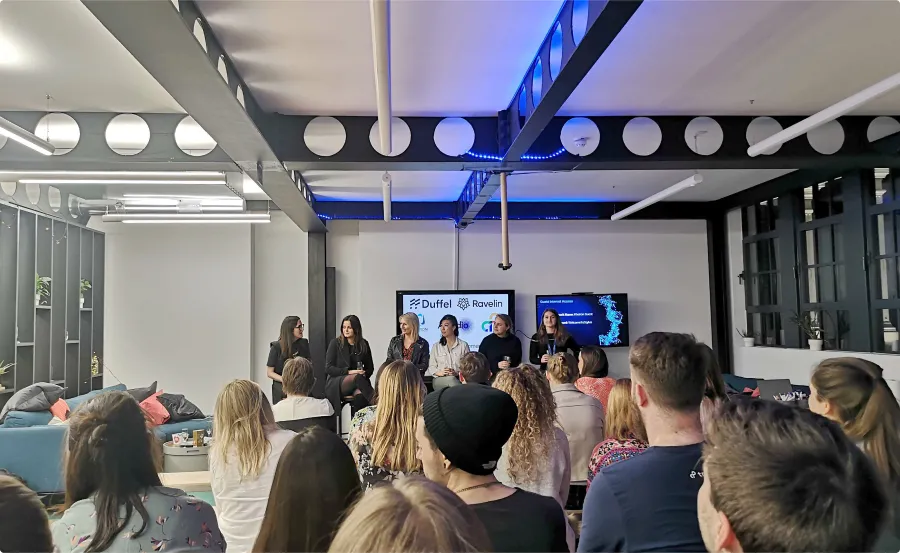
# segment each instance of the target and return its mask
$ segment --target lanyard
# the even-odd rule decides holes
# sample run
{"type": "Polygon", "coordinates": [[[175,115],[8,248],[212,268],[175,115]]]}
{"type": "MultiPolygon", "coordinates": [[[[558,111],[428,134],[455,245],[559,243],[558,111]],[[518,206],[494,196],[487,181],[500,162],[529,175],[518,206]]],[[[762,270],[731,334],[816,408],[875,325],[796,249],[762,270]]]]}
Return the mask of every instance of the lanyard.
{"type": "Polygon", "coordinates": [[[556,352],[556,345],[555,338],[548,338],[548,354],[553,356],[556,352]]]}

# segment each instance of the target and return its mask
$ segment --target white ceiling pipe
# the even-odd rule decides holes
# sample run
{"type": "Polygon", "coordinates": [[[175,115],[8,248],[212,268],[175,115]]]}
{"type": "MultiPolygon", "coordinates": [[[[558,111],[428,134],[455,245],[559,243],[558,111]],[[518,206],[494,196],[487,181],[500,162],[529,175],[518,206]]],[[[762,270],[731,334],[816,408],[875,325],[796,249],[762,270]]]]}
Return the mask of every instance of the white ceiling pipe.
{"type": "Polygon", "coordinates": [[[27,147],[44,155],[52,155],[56,148],[49,142],[38,137],[34,134],[18,126],[4,118],[0,117],[0,135],[3,135],[27,147]]]}
{"type": "Polygon", "coordinates": [[[391,121],[392,112],[391,101],[390,33],[390,11],[389,0],[370,0],[371,23],[376,89],[377,112],[381,150],[382,155],[389,155],[392,150],[391,121]]]}
{"type": "Polygon", "coordinates": [[[865,103],[875,99],[900,86],[900,73],[897,73],[821,111],[771,136],[748,148],[747,152],[749,156],[755,157],[783,144],[788,141],[824,124],[836,119],[856,109],[865,103]]]}
{"type": "Polygon", "coordinates": [[[509,242],[508,225],[509,221],[508,216],[508,201],[507,174],[503,171],[500,175],[501,209],[501,253],[502,257],[501,262],[498,267],[505,271],[512,267],[509,258],[509,242]]]}
{"type": "Polygon", "coordinates": [[[384,221],[388,222],[392,220],[391,204],[392,198],[392,180],[389,172],[385,172],[382,178],[383,206],[384,221]]]}
{"type": "Polygon", "coordinates": [[[694,186],[703,182],[703,178],[701,174],[696,174],[651,196],[623,210],[612,215],[611,220],[615,221],[623,218],[660,201],[683,190],[694,186]]]}

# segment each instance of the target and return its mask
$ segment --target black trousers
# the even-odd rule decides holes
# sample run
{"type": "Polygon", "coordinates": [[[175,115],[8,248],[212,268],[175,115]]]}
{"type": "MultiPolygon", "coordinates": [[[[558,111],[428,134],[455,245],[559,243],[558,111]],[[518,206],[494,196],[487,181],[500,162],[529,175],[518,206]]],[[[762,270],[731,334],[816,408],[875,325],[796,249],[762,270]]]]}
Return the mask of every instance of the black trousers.
{"type": "Polygon", "coordinates": [[[273,380],[272,387],[272,405],[276,404],[280,401],[286,397],[283,392],[282,383],[273,380]]]}

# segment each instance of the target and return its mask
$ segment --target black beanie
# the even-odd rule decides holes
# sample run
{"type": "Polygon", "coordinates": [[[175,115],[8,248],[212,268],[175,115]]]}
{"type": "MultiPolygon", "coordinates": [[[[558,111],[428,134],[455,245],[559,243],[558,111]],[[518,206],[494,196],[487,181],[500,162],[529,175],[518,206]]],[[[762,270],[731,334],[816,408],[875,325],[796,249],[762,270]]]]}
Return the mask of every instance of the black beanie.
{"type": "Polygon", "coordinates": [[[502,448],[513,432],[518,416],[518,409],[513,399],[505,392],[480,384],[466,384],[438,390],[426,396],[423,407],[425,428],[437,447],[454,466],[470,474],[481,475],[492,474],[502,453],[502,448]]]}

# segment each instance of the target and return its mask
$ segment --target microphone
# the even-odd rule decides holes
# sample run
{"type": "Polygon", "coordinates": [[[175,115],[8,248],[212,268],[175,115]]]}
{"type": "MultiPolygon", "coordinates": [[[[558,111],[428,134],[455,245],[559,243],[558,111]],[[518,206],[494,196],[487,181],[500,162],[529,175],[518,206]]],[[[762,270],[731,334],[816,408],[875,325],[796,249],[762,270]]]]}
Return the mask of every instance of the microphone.
{"type": "Polygon", "coordinates": [[[518,329],[517,330],[516,328],[515,333],[520,335],[524,337],[527,340],[531,342],[538,342],[538,341],[527,335],[525,333],[518,329]]]}

